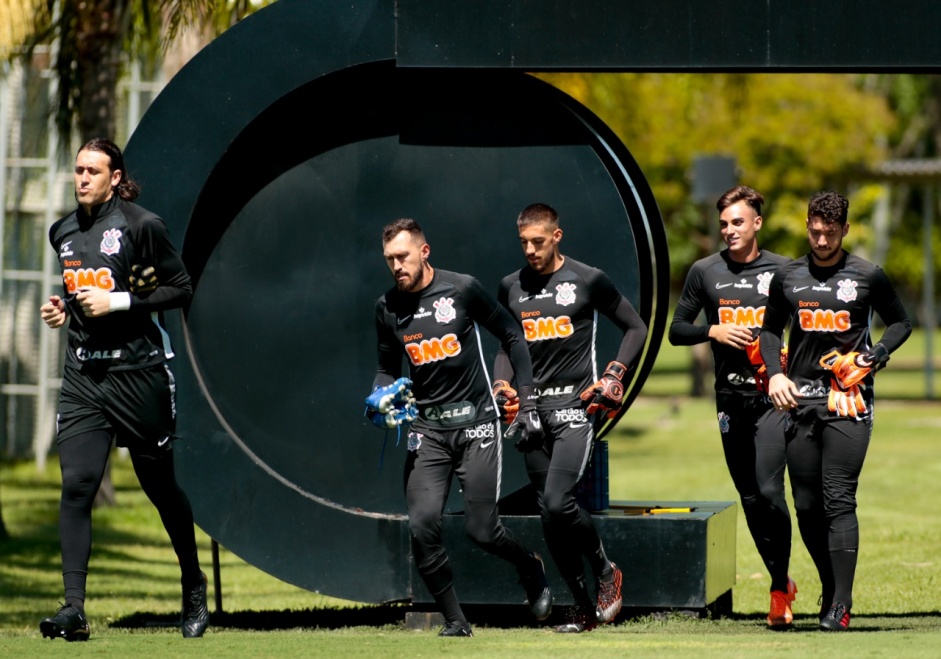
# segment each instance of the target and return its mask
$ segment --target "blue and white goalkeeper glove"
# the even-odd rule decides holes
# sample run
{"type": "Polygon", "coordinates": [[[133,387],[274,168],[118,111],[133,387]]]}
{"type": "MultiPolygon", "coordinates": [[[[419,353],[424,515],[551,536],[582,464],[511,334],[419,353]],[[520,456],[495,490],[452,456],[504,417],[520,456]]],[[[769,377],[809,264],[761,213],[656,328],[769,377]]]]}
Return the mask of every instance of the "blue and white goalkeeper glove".
{"type": "Polygon", "coordinates": [[[404,423],[410,423],[418,417],[419,411],[416,405],[416,400],[411,390],[412,380],[403,377],[388,386],[376,388],[365,400],[366,408],[366,415],[375,426],[386,429],[396,428],[404,423]]]}

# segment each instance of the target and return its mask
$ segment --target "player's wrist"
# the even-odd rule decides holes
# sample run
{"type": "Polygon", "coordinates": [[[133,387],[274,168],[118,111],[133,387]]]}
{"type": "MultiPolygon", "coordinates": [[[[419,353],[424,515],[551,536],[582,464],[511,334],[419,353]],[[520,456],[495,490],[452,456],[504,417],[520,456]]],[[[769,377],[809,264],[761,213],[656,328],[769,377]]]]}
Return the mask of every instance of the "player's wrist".
{"type": "Polygon", "coordinates": [[[534,385],[521,385],[518,387],[519,403],[520,413],[535,410],[537,405],[538,396],[534,385]]]}
{"type": "Polygon", "coordinates": [[[109,292],[110,306],[110,311],[112,312],[129,310],[131,306],[131,295],[127,292],[109,292]]]}

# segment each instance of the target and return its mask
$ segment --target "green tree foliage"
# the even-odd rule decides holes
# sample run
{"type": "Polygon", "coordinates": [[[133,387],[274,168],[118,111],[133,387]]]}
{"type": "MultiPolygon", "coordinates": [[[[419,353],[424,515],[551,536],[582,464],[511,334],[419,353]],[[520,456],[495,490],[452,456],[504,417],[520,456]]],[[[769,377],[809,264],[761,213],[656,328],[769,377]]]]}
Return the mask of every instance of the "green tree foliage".
{"type": "MultiPolygon", "coordinates": [[[[638,161],[652,187],[667,226],[675,286],[681,285],[691,261],[717,249],[717,214],[714,207],[698,208],[691,201],[691,166],[696,155],[721,154],[736,158],[740,182],[760,190],[767,199],[762,244],[772,250],[795,256],[807,250],[804,228],[807,200],[814,191],[830,187],[845,191],[857,173],[886,159],[899,124],[883,90],[856,75],[812,74],[672,74],[662,73],[578,74],[540,76],[589,107],[618,134],[638,161]]],[[[856,188],[851,196],[854,226],[849,243],[866,237],[866,231],[855,231],[856,223],[864,224],[876,201],[871,187],[856,188]]]]}
{"type": "Polygon", "coordinates": [[[114,137],[118,81],[126,64],[133,58],[151,65],[158,61],[166,45],[173,42],[186,29],[194,29],[210,38],[220,33],[258,8],[271,4],[270,0],[0,0],[0,19],[17,18],[16,24],[0,34],[0,52],[7,57],[28,53],[38,44],[53,44],[56,55],[54,63],[58,85],[58,101],[56,107],[56,127],[64,149],[69,150],[73,129],[76,125],[82,142],[97,136],[114,137]],[[23,27],[22,16],[34,17],[29,26],[23,27]]]}

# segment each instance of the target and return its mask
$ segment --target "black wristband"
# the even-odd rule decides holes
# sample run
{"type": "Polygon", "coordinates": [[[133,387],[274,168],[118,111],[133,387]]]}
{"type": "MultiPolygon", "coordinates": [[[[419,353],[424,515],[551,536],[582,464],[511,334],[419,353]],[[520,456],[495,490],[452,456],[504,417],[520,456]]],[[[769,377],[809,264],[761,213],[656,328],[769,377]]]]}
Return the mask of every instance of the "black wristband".
{"type": "Polygon", "coordinates": [[[520,413],[531,410],[535,410],[538,397],[534,385],[519,385],[518,392],[520,400],[520,413]]]}

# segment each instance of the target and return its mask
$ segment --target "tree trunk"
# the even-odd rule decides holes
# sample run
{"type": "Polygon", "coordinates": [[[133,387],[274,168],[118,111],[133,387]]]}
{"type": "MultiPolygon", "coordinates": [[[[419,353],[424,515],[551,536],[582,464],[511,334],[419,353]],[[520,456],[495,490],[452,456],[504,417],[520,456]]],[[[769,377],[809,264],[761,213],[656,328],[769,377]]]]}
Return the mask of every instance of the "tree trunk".
{"type": "MultiPolygon", "coordinates": [[[[122,0],[87,0],[78,5],[77,54],[78,79],[80,83],[78,102],[78,129],[82,145],[97,137],[115,139],[116,96],[124,29],[123,22],[122,0]]],[[[109,457],[101,485],[94,501],[95,507],[116,505],[116,494],[111,475],[111,461],[109,457]]]]}

